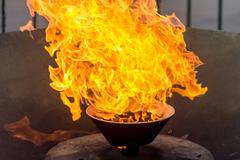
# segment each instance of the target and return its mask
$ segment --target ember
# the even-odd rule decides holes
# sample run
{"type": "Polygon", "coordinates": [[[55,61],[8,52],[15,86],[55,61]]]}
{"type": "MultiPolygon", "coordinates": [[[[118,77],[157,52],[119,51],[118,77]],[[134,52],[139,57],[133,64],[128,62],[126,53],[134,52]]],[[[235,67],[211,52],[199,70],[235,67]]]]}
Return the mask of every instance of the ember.
{"type": "Polygon", "coordinates": [[[79,119],[81,115],[81,111],[80,104],[85,103],[94,106],[94,115],[102,119],[121,122],[142,121],[146,121],[160,119],[163,113],[161,109],[174,92],[192,99],[197,96],[204,95],[208,88],[204,88],[197,82],[195,69],[202,64],[198,57],[192,52],[187,50],[183,35],[185,31],[185,27],[175,15],[167,16],[158,15],[155,0],[50,0],[27,0],[31,15],[35,12],[44,17],[48,20],[49,24],[46,30],[46,40],[48,43],[46,49],[53,58],[54,56],[57,66],[54,68],[49,65],[50,77],[52,81],[51,87],[60,92],[63,103],[69,107],[72,114],[73,121],[79,119]],[[155,105],[159,103],[163,105],[155,105]]]}
{"type": "MultiPolygon", "coordinates": [[[[159,119],[163,117],[163,115],[159,115],[158,117],[153,117],[151,116],[155,116],[149,112],[143,112],[139,111],[141,112],[131,113],[133,112],[124,113],[120,115],[117,115],[119,114],[114,115],[113,119],[109,119],[112,121],[119,122],[143,122],[152,121],[154,119],[159,119]]],[[[95,116],[98,118],[102,118],[103,117],[99,117],[95,116]]]]}

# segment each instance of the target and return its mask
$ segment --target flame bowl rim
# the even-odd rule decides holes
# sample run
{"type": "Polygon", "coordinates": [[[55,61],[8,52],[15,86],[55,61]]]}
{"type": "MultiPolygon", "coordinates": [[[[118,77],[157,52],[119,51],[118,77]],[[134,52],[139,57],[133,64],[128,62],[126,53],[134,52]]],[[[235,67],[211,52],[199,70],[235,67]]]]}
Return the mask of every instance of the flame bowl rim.
{"type": "Polygon", "coordinates": [[[98,121],[101,121],[105,123],[115,124],[124,125],[129,125],[144,124],[156,123],[157,122],[166,120],[173,116],[175,113],[176,112],[174,107],[168,104],[165,104],[167,108],[168,108],[164,114],[164,117],[160,119],[152,121],[140,122],[119,122],[106,120],[98,118],[93,115],[93,111],[92,111],[94,106],[92,105],[87,107],[86,112],[86,113],[89,117],[98,121]]]}

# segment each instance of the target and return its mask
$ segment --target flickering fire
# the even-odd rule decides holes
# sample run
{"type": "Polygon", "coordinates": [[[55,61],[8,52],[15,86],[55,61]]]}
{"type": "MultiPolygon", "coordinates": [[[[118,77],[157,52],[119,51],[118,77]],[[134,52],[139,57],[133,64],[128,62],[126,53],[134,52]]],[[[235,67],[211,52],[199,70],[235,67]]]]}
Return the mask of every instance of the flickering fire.
{"type": "Polygon", "coordinates": [[[203,64],[197,56],[192,52],[187,50],[183,35],[185,28],[179,19],[173,14],[169,16],[158,15],[157,11],[156,2],[153,0],[26,0],[32,16],[36,12],[47,19],[49,23],[46,31],[47,51],[56,61],[56,67],[49,66],[51,85],[52,88],[60,92],[61,99],[65,105],[69,107],[73,120],[78,120],[81,115],[81,104],[94,105],[95,116],[105,120],[116,121],[144,121],[155,120],[161,118],[164,109],[164,105],[174,92],[192,99],[197,96],[205,94],[207,88],[198,83],[196,76],[197,72],[195,69],[199,66],[203,64]]]}
{"type": "Polygon", "coordinates": [[[19,26],[21,27],[19,28],[21,32],[28,31],[34,31],[35,29],[33,26],[32,22],[30,19],[27,24],[23,26],[19,26]]]}
{"type": "Polygon", "coordinates": [[[38,146],[41,146],[47,143],[48,142],[60,142],[76,137],[78,137],[85,134],[90,134],[94,132],[88,132],[73,130],[57,130],[49,134],[48,133],[44,133],[33,129],[32,130],[29,118],[26,116],[24,117],[18,121],[7,124],[4,125],[4,129],[8,132],[15,138],[27,141],[32,143],[38,146]]]}

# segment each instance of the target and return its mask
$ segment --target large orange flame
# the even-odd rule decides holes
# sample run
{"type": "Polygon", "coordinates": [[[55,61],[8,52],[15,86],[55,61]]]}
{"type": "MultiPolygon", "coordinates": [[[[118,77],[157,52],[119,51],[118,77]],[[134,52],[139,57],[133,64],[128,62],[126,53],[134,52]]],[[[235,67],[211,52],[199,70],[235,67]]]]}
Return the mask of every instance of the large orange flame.
{"type": "Polygon", "coordinates": [[[47,19],[49,24],[46,30],[46,41],[49,43],[46,49],[53,58],[54,56],[57,66],[55,67],[49,67],[51,81],[51,87],[60,92],[63,103],[69,107],[72,114],[73,121],[79,119],[81,114],[80,103],[86,103],[89,105],[94,105],[95,111],[95,116],[108,120],[113,120],[116,115],[129,115],[129,118],[139,122],[139,114],[145,115],[149,114],[154,115],[151,119],[155,119],[161,116],[161,109],[157,103],[166,103],[167,99],[175,92],[192,99],[197,96],[205,94],[208,88],[204,88],[197,82],[195,69],[202,63],[196,55],[192,52],[187,50],[183,35],[185,28],[178,18],[173,14],[169,16],[158,15],[155,0],[27,0],[31,15],[35,12],[47,19]]]}

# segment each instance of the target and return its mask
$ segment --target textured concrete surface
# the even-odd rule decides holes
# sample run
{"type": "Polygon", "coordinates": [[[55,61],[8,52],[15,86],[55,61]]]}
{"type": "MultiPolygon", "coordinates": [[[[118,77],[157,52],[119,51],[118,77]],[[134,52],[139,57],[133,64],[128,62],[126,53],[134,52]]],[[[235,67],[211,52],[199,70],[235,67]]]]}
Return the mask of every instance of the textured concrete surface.
{"type": "MultiPolygon", "coordinates": [[[[204,96],[192,101],[176,95],[171,101],[177,110],[176,115],[168,124],[165,128],[162,133],[168,133],[178,137],[184,136],[190,140],[204,146],[212,152],[217,160],[231,160],[240,158],[240,91],[240,44],[240,34],[191,29],[189,29],[185,35],[189,48],[197,52],[205,64],[199,68],[199,78],[202,83],[209,87],[209,92],[204,96]]],[[[18,120],[26,115],[30,118],[33,128],[48,133],[58,129],[72,129],[77,128],[88,131],[95,129],[94,125],[84,116],[80,122],[72,122],[67,107],[63,106],[59,98],[58,93],[52,90],[48,85],[49,81],[47,68],[49,63],[53,63],[43,48],[44,42],[44,32],[37,31],[33,33],[35,40],[31,39],[28,33],[9,33],[0,35],[0,125],[18,120]]],[[[45,154],[54,144],[49,144],[42,147],[37,147],[27,142],[15,140],[9,136],[0,127],[0,159],[7,160],[39,160],[44,158],[45,154]]]]}

